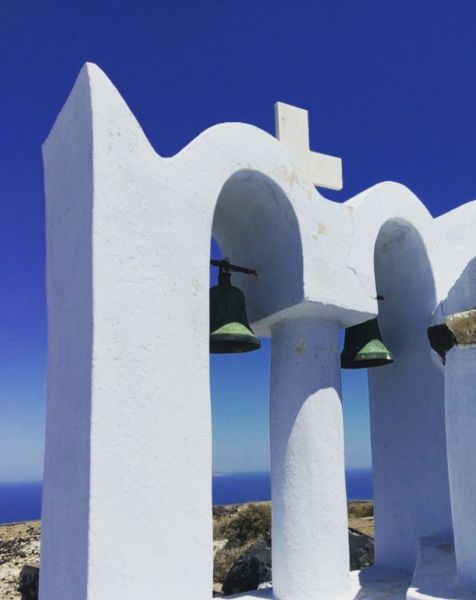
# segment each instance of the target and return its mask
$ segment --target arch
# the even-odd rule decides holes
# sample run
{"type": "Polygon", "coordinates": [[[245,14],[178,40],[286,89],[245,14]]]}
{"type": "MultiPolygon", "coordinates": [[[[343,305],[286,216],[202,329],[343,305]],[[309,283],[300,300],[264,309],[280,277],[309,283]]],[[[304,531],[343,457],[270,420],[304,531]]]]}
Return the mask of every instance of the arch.
{"type": "Polygon", "coordinates": [[[383,295],[378,317],[384,342],[394,355],[395,362],[391,365],[369,371],[369,385],[372,457],[374,479],[376,566],[411,572],[415,565],[420,537],[436,534],[450,535],[451,517],[446,449],[444,403],[444,377],[432,359],[426,331],[431,322],[437,299],[432,264],[425,241],[415,226],[403,218],[391,218],[380,226],[374,249],[375,280],[378,293],[383,295]]]}
{"type": "Polygon", "coordinates": [[[229,258],[232,263],[255,269],[258,277],[236,273],[232,273],[232,282],[244,292],[248,317],[257,335],[271,337],[270,320],[276,313],[300,304],[303,299],[303,256],[300,227],[291,201],[278,184],[268,176],[258,170],[248,168],[235,171],[226,179],[217,197],[212,221],[211,232],[223,255],[229,258]]]}
{"type": "Polygon", "coordinates": [[[233,280],[245,292],[249,320],[257,324],[257,332],[262,335],[269,335],[269,329],[258,322],[277,312],[301,302],[303,297],[303,254],[299,225],[292,204],[284,192],[271,178],[255,170],[247,169],[237,171],[226,180],[218,197],[213,218],[212,233],[223,252],[233,262],[256,269],[259,277],[251,277],[237,273],[233,275],[233,280]]]}
{"type": "MultiPolygon", "coordinates": [[[[359,282],[369,295],[375,298],[377,294],[375,276],[374,252],[377,239],[380,234],[391,239],[390,227],[405,223],[417,232],[432,268],[436,298],[439,300],[445,296],[449,287],[455,278],[455,268],[448,256],[453,255],[453,249],[440,229],[436,227],[432,216],[416,195],[403,185],[393,182],[383,182],[368,189],[346,202],[346,206],[353,211],[354,234],[348,261],[349,267],[354,271],[359,282]],[[445,269],[433,269],[433,265],[445,264],[445,269]]],[[[398,235],[402,235],[404,229],[400,228],[398,235]]]]}
{"type": "MultiPolygon", "coordinates": [[[[225,182],[219,194],[213,218],[212,232],[223,253],[233,262],[257,269],[258,278],[234,274],[233,279],[245,293],[250,320],[258,334],[272,336],[270,375],[270,451],[272,478],[273,582],[275,596],[293,599],[318,597],[330,589],[342,591],[348,586],[348,541],[345,496],[344,463],[337,322],[319,319],[319,310],[304,292],[302,231],[307,232],[302,212],[298,222],[299,202],[294,203],[275,181],[261,172],[248,168],[234,172],[225,182]],[[316,530],[322,532],[318,540],[315,536],[316,530]]],[[[319,254],[319,247],[314,246],[311,258],[319,254]]],[[[321,251],[327,259],[329,247],[321,251]]]]}
{"type": "Polygon", "coordinates": [[[379,320],[386,339],[392,346],[392,351],[397,360],[402,360],[422,346],[424,350],[429,350],[425,332],[431,321],[431,315],[436,305],[436,293],[432,265],[429,258],[425,243],[414,225],[402,218],[396,218],[386,221],[381,227],[375,243],[374,255],[375,275],[377,292],[386,298],[379,306],[379,320]]]}

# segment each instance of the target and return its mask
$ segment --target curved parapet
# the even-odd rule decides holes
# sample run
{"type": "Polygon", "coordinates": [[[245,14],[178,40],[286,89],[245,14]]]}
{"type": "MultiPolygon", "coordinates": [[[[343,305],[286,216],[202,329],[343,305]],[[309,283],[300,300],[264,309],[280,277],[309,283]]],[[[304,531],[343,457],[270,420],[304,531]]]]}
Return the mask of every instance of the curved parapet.
{"type": "Polygon", "coordinates": [[[441,216],[436,220],[436,224],[441,228],[453,248],[452,257],[456,274],[454,281],[446,296],[443,300],[435,317],[435,321],[442,322],[450,315],[476,307],[476,200],[465,204],[441,216]]]}
{"type": "MultiPolygon", "coordinates": [[[[95,196],[95,210],[104,214],[110,224],[121,219],[134,221],[129,217],[143,208],[159,213],[166,237],[174,236],[173,245],[181,253],[183,246],[194,259],[195,268],[206,272],[208,260],[194,251],[212,231],[225,250],[243,255],[243,260],[254,263],[264,282],[270,273],[274,280],[282,273],[287,285],[273,291],[274,300],[270,303],[268,282],[261,288],[247,283],[252,321],[263,321],[263,334],[274,312],[306,302],[312,304],[325,318],[334,318],[346,326],[378,312],[373,259],[375,242],[382,226],[389,220],[409,222],[421,236],[433,271],[438,302],[444,298],[469,260],[476,255],[473,231],[476,220],[476,200],[434,220],[414,194],[404,186],[393,182],[381,183],[340,204],[325,199],[314,187],[295,155],[272,136],[253,126],[240,123],[219,124],[206,130],[173,157],[163,158],[153,149],[137,121],[114,86],[97,66],[87,63],[82,70],[70,98],[61,112],[43,149],[48,184],[58,185],[69,177],[71,169],[89,169],[95,196]],[[67,154],[63,158],[63,173],[58,172],[59,152],[85,137],[90,136],[89,154],[82,164],[72,163],[67,154]],[[288,247],[292,259],[285,265],[283,247],[288,247]],[[80,114],[87,109],[92,114],[88,123],[80,114]],[[245,244],[228,241],[234,236],[244,240],[245,244]],[[169,228],[174,219],[180,223],[176,230],[169,228]]],[[[144,235],[154,244],[156,239],[145,228],[144,235]]],[[[154,235],[161,234],[159,226],[154,235]]]]}
{"type": "MultiPolygon", "coordinates": [[[[344,203],[353,213],[354,234],[349,254],[349,267],[354,270],[357,278],[367,293],[374,298],[379,292],[375,286],[374,263],[375,244],[382,229],[388,224],[394,223],[396,227],[394,236],[388,228],[389,243],[396,244],[403,242],[410,227],[417,232],[422,242],[421,247],[428,259],[434,280],[436,299],[444,298],[456,276],[457,270],[452,256],[453,248],[421,201],[406,186],[393,182],[386,182],[375,185],[344,203]]],[[[408,269],[418,269],[419,256],[413,256],[413,260],[407,265],[408,269]]]]}
{"type": "MultiPolygon", "coordinates": [[[[310,311],[324,318],[332,318],[346,325],[365,319],[372,311],[372,303],[345,263],[352,232],[351,214],[341,205],[325,200],[316,190],[290,151],[272,136],[256,128],[245,124],[230,123],[215,126],[202,133],[177,155],[166,160],[171,167],[171,180],[193,188],[188,192],[186,210],[197,211],[209,225],[207,231],[219,239],[223,253],[238,256],[258,270],[260,282],[270,278],[284,283],[271,296],[268,282],[261,287],[252,281],[243,279],[242,284],[249,300],[251,320],[256,322],[259,331],[265,335],[273,321],[273,314],[285,308],[294,307],[293,314],[310,311]],[[232,236],[244,240],[245,244],[229,243],[232,236]],[[276,250],[279,244],[284,252],[276,250]]],[[[169,193],[177,194],[176,188],[169,193]]]]}
{"type": "MultiPolygon", "coordinates": [[[[103,198],[101,207],[118,215],[136,210],[136,196],[149,197],[147,202],[163,215],[163,223],[171,223],[172,217],[181,221],[175,245],[179,253],[182,239],[197,268],[205,272],[207,259],[194,251],[204,246],[204,238],[212,232],[220,241],[224,253],[240,256],[260,273],[264,286],[243,279],[242,283],[249,299],[251,321],[257,322],[260,333],[266,334],[272,322],[272,315],[283,309],[309,304],[305,311],[310,310],[323,317],[335,319],[345,326],[364,320],[377,312],[375,281],[373,269],[373,248],[380,228],[390,219],[408,221],[421,235],[434,269],[437,298],[441,301],[457,277],[458,260],[454,260],[455,246],[440,230],[445,217],[438,219],[439,227],[418,198],[403,185],[390,182],[378,184],[340,205],[325,199],[314,187],[294,154],[269,134],[251,125],[236,123],[219,124],[205,131],[174,156],[162,159],[153,149],[136,120],[115,88],[100,69],[94,65],[86,65],[84,71],[90,88],[93,128],[92,161],[97,199],[103,198]],[[280,274],[287,284],[274,289],[270,303],[270,286],[265,279],[280,274]],[[243,252],[244,244],[227,245],[227,239],[234,235],[246,241],[247,252],[243,252]],[[277,247],[288,247],[292,260],[287,264],[277,247]],[[224,203],[236,210],[228,223],[224,203]]],[[[50,155],[51,140],[58,137],[58,122],[45,146],[45,163],[50,155]]],[[[463,235],[466,247],[471,243],[470,233],[463,235]]]]}
{"type": "MultiPolygon", "coordinates": [[[[324,199],[308,179],[305,171],[290,151],[272,136],[253,126],[239,123],[221,124],[207,129],[174,157],[161,158],[151,146],[136,120],[113,85],[98,67],[87,64],[80,75],[88,82],[92,112],[91,168],[94,185],[96,221],[102,213],[109,223],[138,220],[144,213],[131,217],[141,209],[141,202],[147,203],[147,210],[155,210],[162,219],[155,235],[174,236],[173,245],[180,257],[193,256],[194,267],[199,279],[206,279],[210,232],[219,237],[225,253],[243,255],[245,243],[228,247],[226,228],[246,242],[247,251],[244,259],[259,271],[263,287],[242,281],[249,300],[251,321],[260,321],[258,328],[264,335],[270,329],[272,315],[279,310],[292,307],[299,313],[299,304],[307,303],[305,310],[348,325],[368,317],[372,311],[372,302],[345,263],[353,229],[350,211],[341,205],[324,199]],[[266,280],[271,277],[276,280],[280,277],[286,284],[274,289],[270,303],[270,287],[266,280]],[[237,199],[234,216],[228,224],[224,205],[233,206],[229,197],[237,199]],[[283,259],[285,246],[292,262],[283,259]],[[240,230],[240,221],[246,229],[240,230]]],[[[56,123],[45,146],[45,163],[48,168],[49,158],[66,139],[56,123]]],[[[67,138],[74,139],[79,127],[71,114],[67,138]]],[[[147,219],[144,234],[147,238],[151,221],[147,219]]]]}
{"type": "Polygon", "coordinates": [[[476,238],[475,234],[476,228],[476,199],[462,205],[442,215],[435,220],[451,244],[467,254],[470,259],[476,255],[476,238]]]}

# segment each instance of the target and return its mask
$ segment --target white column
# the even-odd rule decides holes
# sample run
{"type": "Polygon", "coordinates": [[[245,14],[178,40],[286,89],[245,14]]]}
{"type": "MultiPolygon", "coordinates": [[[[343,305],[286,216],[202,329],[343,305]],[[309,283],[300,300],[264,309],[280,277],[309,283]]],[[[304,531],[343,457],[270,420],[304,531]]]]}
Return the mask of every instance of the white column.
{"type": "Polygon", "coordinates": [[[126,106],[109,83],[93,66],[84,68],[45,145],[48,331],[48,408],[43,492],[40,600],[208,600],[211,596],[213,568],[211,474],[211,413],[209,393],[209,335],[208,292],[209,226],[199,226],[191,216],[185,229],[183,211],[156,195],[162,184],[160,165],[126,106]],[[194,260],[183,260],[182,241],[186,241],[194,260]]]}
{"type": "Polygon", "coordinates": [[[476,433],[476,344],[469,345],[456,345],[447,353],[445,372],[445,391],[446,413],[447,447],[449,469],[450,489],[458,577],[460,584],[476,590],[476,451],[475,447],[476,433]]]}
{"type": "Polygon", "coordinates": [[[270,436],[271,444],[273,540],[272,545],[273,587],[275,600],[322,600],[345,589],[349,581],[349,557],[344,463],[344,449],[338,328],[337,324],[309,318],[285,319],[272,327],[271,387],[270,392],[270,436]]]}

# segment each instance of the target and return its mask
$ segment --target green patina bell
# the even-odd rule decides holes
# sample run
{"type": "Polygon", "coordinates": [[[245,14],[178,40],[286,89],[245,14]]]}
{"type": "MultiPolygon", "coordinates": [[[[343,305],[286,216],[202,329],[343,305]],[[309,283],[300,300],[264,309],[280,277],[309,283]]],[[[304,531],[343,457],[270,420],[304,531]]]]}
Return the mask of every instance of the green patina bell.
{"type": "Polygon", "coordinates": [[[231,285],[231,273],[220,269],[218,285],[210,288],[210,353],[237,353],[253,351],[260,348],[260,342],[249,325],[246,312],[245,297],[240,289],[231,285]]]}
{"type": "Polygon", "coordinates": [[[345,332],[345,339],[344,346],[341,356],[341,367],[347,369],[370,368],[391,364],[394,360],[392,355],[383,343],[378,324],[377,318],[375,318],[363,323],[347,328],[345,332]]]}

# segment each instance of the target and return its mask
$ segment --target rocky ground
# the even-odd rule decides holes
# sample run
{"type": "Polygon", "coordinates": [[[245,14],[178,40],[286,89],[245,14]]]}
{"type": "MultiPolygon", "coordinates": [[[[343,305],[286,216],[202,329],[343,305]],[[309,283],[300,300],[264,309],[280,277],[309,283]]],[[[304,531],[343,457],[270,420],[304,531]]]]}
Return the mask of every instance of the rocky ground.
{"type": "Polygon", "coordinates": [[[374,537],[374,517],[373,502],[369,501],[349,501],[348,504],[349,528],[355,529],[372,538],[374,537]]]}
{"type": "MultiPolygon", "coordinates": [[[[240,505],[220,506],[214,507],[214,596],[228,595],[269,585],[272,577],[271,562],[271,504],[267,502],[240,505]]],[[[349,525],[350,569],[355,570],[370,566],[373,562],[373,503],[365,501],[352,501],[348,503],[349,525]]]]}
{"type": "MultiPolygon", "coordinates": [[[[265,586],[271,579],[271,541],[270,528],[271,508],[270,503],[255,503],[241,505],[217,506],[213,508],[214,524],[214,591],[216,596],[265,586]]],[[[40,521],[29,522],[7,525],[0,525],[0,600],[36,600],[36,584],[40,545],[40,521]]],[[[349,539],[351,550],[350,564],[353,569],[370,565],[373,559],[373,503],[355,501],[349,503],[349,539]]]]}
{"type": "MultiPolygon", "coordinates": [[[[8,525],[0,525],[0,600],[16,600],[33,598],[27,589],[23,595],[19,592],[20,578],[20,572],[24,569],[24,581],[28,580],[30,570],[24,568],[30,565],[34,567],[38,566],[40,543],[40,521],[35,521],[8,525]]],[[[29,588],[34,591],[35,584],[29,588]]]]}

